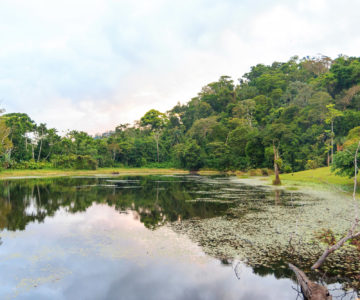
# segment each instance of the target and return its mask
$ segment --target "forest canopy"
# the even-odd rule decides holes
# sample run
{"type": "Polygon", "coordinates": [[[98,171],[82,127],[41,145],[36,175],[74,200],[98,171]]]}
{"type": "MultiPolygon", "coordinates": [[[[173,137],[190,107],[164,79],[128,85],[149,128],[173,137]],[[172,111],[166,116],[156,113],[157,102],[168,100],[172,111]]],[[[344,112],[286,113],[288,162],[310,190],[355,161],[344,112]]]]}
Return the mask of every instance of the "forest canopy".
{"type": "Polygon", "coordinates": [[[26,168],[33,169],[49,167],[63,168],[90,169],[119,166],[138,167],[148,166],[155,167],[178,167],[193,170],[208,168],[220,170],[247,170],[253,168],[270,168],[274,165],[273,146],[278,148],[282,172],[297,171],[329,165],[334,160],[335,167],[345,176],[352,173],[342,170],[343,166],[350,163],[342,150],[355,148],[350,141],[359,134],[360,118],[360,58],[341,55],[333,60],[326,56],[298,58],[294,56],[286,62],[274,62],[270,65],[259,64],[253,67],[236,82],[228,76],[221,76],[218,81],[210,83],[201,89],[198,95],[184,104],[179,103],[169,111],[163,112],[152,109],[133,125],[121,124],[112,131],[105,134],[93,137],[85,132],[70,131],[64,136],[60,136],[55,128],[48,128],[46,124],[37,124],[25,113],[15,113],[3,114],[0,118],[0,160],[2,168],[26,168]]]}

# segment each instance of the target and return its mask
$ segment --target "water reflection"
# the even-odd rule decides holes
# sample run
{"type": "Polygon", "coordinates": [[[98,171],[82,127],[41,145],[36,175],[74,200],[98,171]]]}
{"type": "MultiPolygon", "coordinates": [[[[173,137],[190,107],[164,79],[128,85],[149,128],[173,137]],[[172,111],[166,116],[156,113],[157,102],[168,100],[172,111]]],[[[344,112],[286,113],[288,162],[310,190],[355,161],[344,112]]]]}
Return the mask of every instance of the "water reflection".
{"type": "MultiPolygon", "coordinates": [[[[175,177],[153,176],[144,176],[142,177],[123,177],[119,179],[97,178],[75,178],[35,179],[6,181],[0,183],[0,228],[11,230],[24,230],[27,224],[31,222],[43,222],[46,216],[53,216],[58,209],[62,208],[71,213],[82,212],[94,203],[104,203],[115,208],[118,212],[125,212],[130,209],[137,212],[139,220],[148,228],[155,228],[168,222],[193,218],[209,218],[225,214],[229,208],[235,205],[244,205],[248,209],[259,209],[265,205],[271,205],[271,192],[260,188],[256,189],[248,186],[239,184],[235,186],[227,180],[199,177],[175,177]]],[[[279,204],[280,191],[275,191],[276,199],[275,204],[279,204]]],[[[287,197],[281,197],[283,205],[287,205],[287,197]]]]}
{"type": "MultiPolygon", "coordinates": [[[[284,264],[265,266],[261,264],[248,266],[234,262],[233,257],[214,258],[203,253],[203,249],[192,241],[187,234],[177,234],[171,224],[189,221],[209,220],[221,216],[226,220],[240,219],[248,214],[273,208],[284,207],[291,209],[304,205],[304,199],[301,194],[244,185],[225,177],[177,176],[124,177],[33,179],[6,181],[0,182],[0,224],[2,243],[0,250],[0,259],[2,263],[0,274],[0,298],[41,299],[253,299],[295,299],[297,294],[293,289],[292,272],[283,268],[284,264]]],[[[313,205],[310,200],[305,205],[313,205]]]]}

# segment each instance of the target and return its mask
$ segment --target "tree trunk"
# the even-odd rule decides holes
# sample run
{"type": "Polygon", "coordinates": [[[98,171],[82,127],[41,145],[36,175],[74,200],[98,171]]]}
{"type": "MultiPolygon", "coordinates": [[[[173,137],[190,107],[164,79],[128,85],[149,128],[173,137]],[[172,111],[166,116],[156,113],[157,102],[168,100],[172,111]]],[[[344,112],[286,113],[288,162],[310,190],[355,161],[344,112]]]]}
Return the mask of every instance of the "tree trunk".
{"type": "Polygon", "coordinates": [[[159,162],[159,144],[157,139],[156,143],[157,147],[157,162],[159,162]]]}
{"type": "Polygon", "coordinates": [[[40,143],[38,157],[37,162],[41,161],[40,160],[41,153],[42,149],[43,137],[43,129],[42,131],[41,138],[40,139],[40,143]]]}
{"type": "Polygon", "coordinates": [[[32,159],[35,160],[34,147],[33,143],[32,146],[32,159]]]}
{"type": "Polygon", "coordinates": [[[295,266],[291,264],[289,264],[290,269],[294,272],[297,278],[297,280],[301,287],[302,294],[304,295],[304,299],[311,300],[330,300],[333,298],[332,297],[326,287],[320,285],[313,282],[306,276],[304,272],[299,269],[295,266]]]}
{"type": "Polygon", "coordinates": [[[327,165],[329,168],[330,164],[330,159],[329,150],[327,153],[327,165]]]}
{"type": "Polygon", "coordinates": [[[281,181],[279,175],[279,169],[278,165],[276,161],[278,160],[278,150],[276,148],[274,143],[273,142],[274,159],[274,166],[275,180],[273,181],[273,185],[281,185],[281,181]]]}
{"type": "Polygon", "coordinates": [[[157,152],[157,162],[159,162],[159,138],[160,134],[156,132],[155,131],[154,136],[156,142],[157,152]]]}
{"type": "Polygon", "coordinates": [[[40,159],[42,148],[42,140],[41,138],[40,144],[38,156],[37,161],[38,163],[40,160],[40,159]]]}
{"type": "Polygon", "coordinates": [[[334,136],[333,125],[333,121],[331,121],[331,164],[333,164],[333,157],[334,141],[334,136]]]}

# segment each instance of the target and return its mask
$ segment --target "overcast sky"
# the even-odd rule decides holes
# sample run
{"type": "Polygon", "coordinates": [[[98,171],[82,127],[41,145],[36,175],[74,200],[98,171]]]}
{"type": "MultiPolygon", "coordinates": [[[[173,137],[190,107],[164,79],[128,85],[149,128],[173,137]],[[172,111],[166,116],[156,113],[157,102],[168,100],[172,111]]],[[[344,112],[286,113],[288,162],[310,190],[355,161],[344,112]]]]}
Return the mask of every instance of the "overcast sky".
{"type": "Polygon", "coordinates": [[[354,0],[194,0],[70,0],[0,0],[0,104],[9,112],[25,112],[37,122],[44,122],[61,130],[72,129],[83,130],[92,134],[112,129],[120,123],[131,123],[152,108],[165,112],[178,102],[185,103],[197,94],[204,85],[216,80],[222,75],[229,75],[235,80],[241,77],[253,65],[260,63],[269,64],[274,61],[286,61],[293,55],[303,56],[322,54],[335,58],[340,54],[360,57],[360,0],[354,0]]]}

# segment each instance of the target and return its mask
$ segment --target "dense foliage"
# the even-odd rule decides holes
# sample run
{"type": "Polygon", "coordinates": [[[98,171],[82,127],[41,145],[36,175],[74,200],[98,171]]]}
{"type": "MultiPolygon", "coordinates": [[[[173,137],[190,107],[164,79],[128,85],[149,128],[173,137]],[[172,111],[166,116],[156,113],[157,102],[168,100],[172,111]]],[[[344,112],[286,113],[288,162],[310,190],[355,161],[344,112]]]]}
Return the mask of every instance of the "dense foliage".
{"type": "MultiPolygon", "coordinates": [[[[339,56],[334,61],[327,57],[303,58],[294,57],[286,62],[275,62],[270,65],[257,64],[236,83],[229,76],[223,76],[216,82],[211,83],[202,88],[198,95],[185,104],[178,104],[165,114],[152,109],[133,125],[123,124],[116,127],[115,131],[94,138],[84,132],[71,131],[65,137],[60,137],[55,129],[48,129],[45,124],[36,125],[26,114],[16,113],[2,115],[0,126],[9,130],[0,148],[3,167],[24,167],[46,161],[56,167],[67,168],[91,168],[113,166],[129,166],[133,167],[152,166],[180,167],[195,170],[201,168],[210,168],[222,170],[244,170],[254,168],[271,168],[274,163],[273,149],[278,149],[279,155],[278,164],[283,172],[297,171],[327,165],[332,162],[333,154],[340,151],[350,130],[360,125],[360,58],[356,57],[339,56]],[[32,164],[24,164],[30,160],[32,164]]],[[[335,161],[340,162],[341,155],[335,161]]]]}

